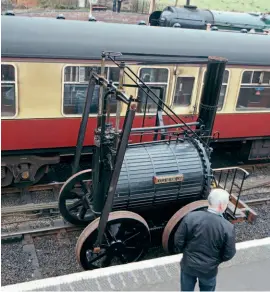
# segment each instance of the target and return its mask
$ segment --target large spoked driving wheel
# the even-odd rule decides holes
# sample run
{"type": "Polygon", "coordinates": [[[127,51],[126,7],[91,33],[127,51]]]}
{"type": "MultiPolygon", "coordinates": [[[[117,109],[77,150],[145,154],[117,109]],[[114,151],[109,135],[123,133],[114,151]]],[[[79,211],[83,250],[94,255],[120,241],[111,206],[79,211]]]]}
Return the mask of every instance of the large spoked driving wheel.
{"type": "Polygon", "coordinates": [[[150,233],[149,228],[145,220],[139,215],[135,213],[127,211],[117,211],[109,214],[109,216],[99,253],[96,254],[92,252],[97,238],[98,232],[99,218],[90,223],[84,230],[77,241],[76,250],[76,254],[77,260],[84,270],[96,269],[106,267],[113,265],[123,264],[138,261],[145,253],[150,244],[150,233]]]}
{"type": "Polygon", "coordinates": [[[91,189],[92,179],[91,181],[92,173],[92,169],[88,169],[77,173],[69,178],[62,187],[60,191],[59,200],[59,209],[61,214],[65,220],[75,225],[85,225],[92,221],[95,217],[92,211],[92,199],[91,189]]]}
{"type": "Polygon", "coordinates": [[[171,254],[175,253],[174,252],[174,236],[177,229],[182,220],[187,214],[191,212],[196,211],[207,209],[209,205],[207,200],[199,200],[186,205],[175,213],[168,222],[164,229],[162,237],[162,245],[165,251],[171,254]]]}

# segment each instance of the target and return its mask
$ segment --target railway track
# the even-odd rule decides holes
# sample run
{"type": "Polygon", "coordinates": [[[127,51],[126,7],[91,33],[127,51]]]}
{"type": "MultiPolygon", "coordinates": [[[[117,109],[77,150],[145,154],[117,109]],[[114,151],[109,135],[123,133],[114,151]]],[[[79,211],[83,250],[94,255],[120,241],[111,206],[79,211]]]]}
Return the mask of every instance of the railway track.
{"type": "MultiPolygon", "coordinates": [[[[77,230],[82,230],[82,227],[75,226],[64,221],[61,217],[58,207],[58,198],[59,192],[64,182],[52,182],[52,183],[36,185],[31,186],[23,190],[16,188],[5,188],[2,194],[9,195],[16,193],[20,195],[27,196],[31,192],[35,193],[46,190],[54,192],[53,193],[54,200],[49,202],[41,203],[34,203],[28,198],[27,203],[22,205],[2,207],[1,209],[2,225],[1,241],[12,240],[16,240],[23,237],[28,234],[35,237],[53,233],[57,234],[60,230],[66,230],[67,232],[77,230]],[[37,226],[34,223],[39,220],[47,220],[46,226],[37,226]],[[22,219],[20,218],[20,214],[25,217],[22,219]],[[18,217],[19,221],[16,221],[16,217],[18,217]],[[9,226],[13,226],[10,229],[9,226]]],[[[268,192],[268,188],[270,187],[270,180],[268,177],[255,183],[246,181],[243,190],[242,188],[241,199],[250,206],[256,206],[270,203],[270,191],[268,192]],[[262,188],[267,190],[262,192],[260,197],[254,198],[250,192],[257,188],[262,188]]],[[[254,167],[255,165],[249,166],[247,167],[254,167]]]]}
{"type": "MultiPolygon", "coordinates": [[[[1,216],[4,217],[9,216],[13,214],[24,213],[31,213],[35,212],[36,215],[41,215],[44,211],[53,214],[57,214],[58,206],[58,201],[56,200],[55,201],[44,203],[37,204],[31,203],[26,204],[17,206],[5,207],[1,208],[1,216]]],[[[58,183],[54,183],[50,184],[33,186],[29,187],[29,191],[35,192],[33,191],[48,190],[55,190],[56,187],[58,191],[55,195],[56,199],[59,199],[58,198],[58,194],[60,189],[63,184],[62,182],[58,183]]],[[[241,196],[245,196],[245,192],[253,189],[258,188],[266,187],[266,188],[270,187],[270,179],[266,179],[256,184],[252,183],[243,188],[241,196]]],[[[14,191],[13,193],[8,190],[9,195],[10,194],[14,194],[14,191]]],[[[250,200],[251,205],[252,204],[252,200],[250,200]]],[[[263,203],[263,199],[261,199],[262,201],[263,203]]]]}
{"type": "MultiPolygon", "coordinates": [[[[46,219],[50,221],[51,226],[40,227],[36,228],[37,227],[31,227],[31,219],[24,222],[12,222],[13,225],[17,223],[19,224],[16,231],[9,232],[5,231],[1,233],[1,240],[5,242],[11,240],[11,241],[18,240],[22,239],[24,235],[30,235],[35,237],[40,236],[51,234],[56,234],[62,230],[65,230],[66,232],[73,231],[82,230],[84,227],[78,227],[66,222],[61,218],[54,219],[50,217],[46,217],[41,219],[44,220],[46,219]]],[[[35,210],[33,206],[28,206],[22,207],[21,206],[19,210],[15,210],[16,207],[5,208],[2,212],[2,216],[13,215],[16,213],[20,213],[23,211],[27,212],[40,210],[43,208],[43,210],[50,208],[56,208],[56,201],[52,204],[39,204],[35,210]]],[[[263,204],[268,204],[270,201],[270,191],[268,194],[269,196],[257,199],[243,200],[243,201],[250,206],[255,206],[263,204]]]]}
{"type": "MultiPolygon", "coordinates": [[[[23,193],[48,190],[51,190],[56,193],[59,192],[62,186],[65,182],[55,182],[57,181],[49,183],[33,185],[25,188],[9,187],[1,188],[1,195],[6,195],[11,194],[18,193],[22,194],[23,193]]],[[[231,168],[236,167],[240,167],[248,171],[248,170],[252,170],[253,171],[257,168],[259,169],[265,167],[270,167],[270,163],[262,163],[258,164],[246,164],[242,165],[230,166],[231,168]]]]}
{"type": "Polygon", "coordinates": [[[69,223],[68,223],[61,219],[55,219],[57,220],[52,220],[52,226],[48,227],[41,227],[33,229],[28,226],[30,224],[22,224],[25,226],[20,226],[20,227],[18,231],[10,232],[1,232],[1,240],[2,242],[6,242],[22,240],[25,235],[29,235],[33,237],[38,237],[52,234],[56,234],[64,230],[67,232],[75,231],[84,229],[81,227],[75,226],[69,223]]]}

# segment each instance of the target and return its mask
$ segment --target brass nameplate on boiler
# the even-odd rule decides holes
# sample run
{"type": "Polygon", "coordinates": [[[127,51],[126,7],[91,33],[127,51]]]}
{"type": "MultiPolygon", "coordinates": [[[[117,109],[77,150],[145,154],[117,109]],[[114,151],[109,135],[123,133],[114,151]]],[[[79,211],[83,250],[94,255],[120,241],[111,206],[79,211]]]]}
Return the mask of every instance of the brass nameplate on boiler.
{"type": "Polygon", "coordinates": [[[184,177],[183,174],[176,174],[178,175],[162,176],[154,176],[153,178],[154,184],[164,184],[168,183],[179,182],[183,181],[184,177]]]}

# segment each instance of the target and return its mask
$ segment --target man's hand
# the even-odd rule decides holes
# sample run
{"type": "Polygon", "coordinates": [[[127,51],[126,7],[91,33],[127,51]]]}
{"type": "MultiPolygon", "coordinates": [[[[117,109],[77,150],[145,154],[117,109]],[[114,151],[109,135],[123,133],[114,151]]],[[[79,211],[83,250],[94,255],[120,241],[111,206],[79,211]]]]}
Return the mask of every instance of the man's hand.
{"type": "Polygon", "coordinates": [[[235,240],[235,231],[234,226],[230,234],[226,234],[225,237],[223,248],[223,251],[221,257],[223,262],[228,261],[233,258],[236,253],[235,240]]]}

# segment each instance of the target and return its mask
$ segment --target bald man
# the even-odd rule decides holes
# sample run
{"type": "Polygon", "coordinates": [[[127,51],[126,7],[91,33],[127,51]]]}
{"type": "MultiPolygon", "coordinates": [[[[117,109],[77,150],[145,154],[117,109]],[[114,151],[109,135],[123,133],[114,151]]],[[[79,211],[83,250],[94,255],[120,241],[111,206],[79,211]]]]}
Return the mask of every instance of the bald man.
{"type": "Polygon", "coordinates": [[[181,291],[194,291],[195,286],[198,278],[200,291],[215,291],[216,283],[216,278],[218,271],[218,267],[221,263],[232,259],[236,252],[235,245],[235,235],[234,226],[222,216],[229,202],[229,193],[221,189],[213,189],[208,198],[209,206],[208,210],[192,212],[185,216],[178,228],[175,234],[175,251],[179,253],[183,253],[183,257],[181,261],[181,291]]]}

